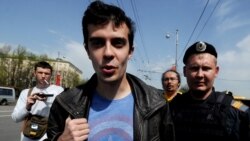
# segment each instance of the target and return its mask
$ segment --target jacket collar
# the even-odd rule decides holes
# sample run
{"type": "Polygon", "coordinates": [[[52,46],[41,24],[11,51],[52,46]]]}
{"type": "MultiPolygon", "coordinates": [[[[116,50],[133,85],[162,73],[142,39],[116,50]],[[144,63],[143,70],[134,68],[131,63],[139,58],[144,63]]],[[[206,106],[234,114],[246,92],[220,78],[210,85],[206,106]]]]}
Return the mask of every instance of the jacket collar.
{"type": "MultiPolygon", "coordinates": [[[[134,75],[127,73],[126,76],[130,85],[134,99],[135,103],[135,107],[136,107],[143,117],[150,116],[150,114],[154,112],[157,109],[165,105],[167,103],[166,102],[160,90],[148,85],[134,75]]],[[[84,111],[84,113],[80,113],[81,115],[83,114],[86,116],[88,112],[93,92],[95,91],[97,84],[97,76],[95,73],[91,78],[86,84],[78,86],[74,89],[70,90],[67,92],[65,92],[64,97],[60,96],[61,104],[67,107],[67,109],[71,110],[73,113],[74,111],[73,110],[78,111],[82,111],[82,109],[88,109],[87,111],[84,111]]]]}
{"type": "Polygon", "coordinates": [[[131,87],[135,102],[136,106],[137,106],[140,113],[145,116],[148,116],[157,109],[161,107],[166,104],[166,102],[162,94],[162,91],[151,86],[147,84],[135,76],[128,73],[127,74],[127,78],[131,87]]]}

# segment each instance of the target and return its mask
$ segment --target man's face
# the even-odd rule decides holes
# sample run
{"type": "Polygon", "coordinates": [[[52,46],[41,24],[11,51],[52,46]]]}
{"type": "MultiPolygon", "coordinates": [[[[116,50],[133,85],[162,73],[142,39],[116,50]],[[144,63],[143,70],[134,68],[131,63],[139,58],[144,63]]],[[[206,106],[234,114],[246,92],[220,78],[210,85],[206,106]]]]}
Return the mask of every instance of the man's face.
{"type": "Polygon", "coordinates": [[[166,72],[164,75],[163,83],[163,87],[166,92],[173,92],[177,91],[179,87],[179,83],[178,78],[176,73],[174,72],[168,71],[170,72],[166,72]]]}
{"type": "Polygon", "coordinates": [[[36,76],[37,85],[41,86],[45,86],[47,85],[46,81],[49,83],[51,76],[51,70],[48,68],[37,67],[37,68],[34,73],[35,78],[36,76]]]}
{"type": "Polygon", "coordinates": [[[87,49],[88,54],[99,80],[106,82],[111,82],[115,81],[120,80],[125,76],[126,69],[128,60],[131,58],[133,52],[129,51],[129,47],[128,36],[129,31],[128,27],[124,24],[123,24],[117,28],[113,26],[113,22],[112,24],[111,22],[106,25],[98,25],[100,26],[90,25],[88,26],[89,36],[88,42],[87,49]]]}
{"type": "Polygon", "coordinates": [[[203,53],[201,54],[194,54],[192,55],[188,58],[186,66],[184,68],[184,74],[187,80],[188,85],[190,89],[190,90],[204,92],[209,92],[213,87],[214,81],[219,72],[219,68],[217,65],[216,58],[212,55],[208,53],[203,53]]]}

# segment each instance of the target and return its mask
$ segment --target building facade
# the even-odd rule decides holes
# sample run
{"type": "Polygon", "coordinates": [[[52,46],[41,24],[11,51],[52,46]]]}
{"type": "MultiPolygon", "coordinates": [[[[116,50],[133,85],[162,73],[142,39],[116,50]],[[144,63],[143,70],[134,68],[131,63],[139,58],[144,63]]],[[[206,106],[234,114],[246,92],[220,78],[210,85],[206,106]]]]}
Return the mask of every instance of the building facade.
{"type": "MultiPolygon", "coordinates": [[[[0,57],[0,79],[1,85],[6,86],[17,87],[21,89],[33,86],[35,83],[35,78],[33,77],[34,65],[37,62],[42,60],[38,59],[40,60],[26,58],[8,57],[0,57]]],[[[41,59],[43,60],[49,63],[50,63],[53,68],[53,72],[51,80],[51,83],[54,84],[59,85],[66,88],[70,88],[75,86],[79,84],[83,77],[82,76],[82,71],[70,62],[58,58],[56,59],[41,59]]]]}
{"type": "Polygon", "coordinates": [[[72,79],[82,78],[82,71],[70,62],[63,60],[59,58],[55,59],[57,60],[48,60],[48,61],[52,66],[54,70],[53,71],[53,76],[52,74],[51,82],[57,85],[59,85],[67,88],[72,86],[71,84],[73,80],[72,79]]]}

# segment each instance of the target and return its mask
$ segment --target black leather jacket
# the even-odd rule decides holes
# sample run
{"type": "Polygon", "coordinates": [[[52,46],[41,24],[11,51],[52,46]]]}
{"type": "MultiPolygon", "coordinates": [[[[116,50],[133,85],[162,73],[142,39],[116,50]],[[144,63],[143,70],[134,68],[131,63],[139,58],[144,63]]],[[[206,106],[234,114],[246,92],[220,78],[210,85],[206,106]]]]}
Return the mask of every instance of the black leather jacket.
{"type": "MultiPolygon", "coordinates": [[[[148,85],[136,77],[130,74],[127,74],[127,78],[132,89],[132,93],[134,97],[135,102],[134,109],[134,141],[157,141],[161,140],[168,141],[174,140],[174,130],[172,120],[170,115],[169,106],[166,102],[164,98],[159,90],[148,85]]],[[[94,74],[91,79],[85,84],[69,90],[57,96],[51,108],[48,124],[48,128],[47,132],[48,138],[47,140],[56,140],[62,133],[64,129],[66,117],[70,116],[72,118],[77,118],[84,117],[88,118],[89,109],[90,109],[91,96],[95,89],[97,84],[97,78],[94,74]]]]}

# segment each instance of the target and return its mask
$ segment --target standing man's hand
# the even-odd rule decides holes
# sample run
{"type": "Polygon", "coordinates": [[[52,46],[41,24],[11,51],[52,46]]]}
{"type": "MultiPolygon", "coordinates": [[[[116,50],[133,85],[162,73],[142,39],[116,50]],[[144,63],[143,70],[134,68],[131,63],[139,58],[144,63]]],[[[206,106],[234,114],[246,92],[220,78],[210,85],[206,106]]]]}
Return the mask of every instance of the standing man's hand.
{"type": "Polygon", "coordinates": [[[30,95],[27,97],[26,108],[29,112],[30,111],[32,106],[36,101],[36,96],[34,95],[30,95]]]}
{"type": "Polygon", "coordinates": [[[69,117],[66,119],[65,126],[64,130],[62,134],[58,139],[58,141],[82,141],[87,139],[89,134],[89,126],[86,118],[72,119],[69,117]]]}
{"type": "Polygon", "coordinates": [[[31,95],[27,97],[26,108],[29,112],[30,111],[33,104],[35,104],[36,100],[45,101],[46,101],[46,99],[48,98],[39,96],[36,94],[31,94],[31,95]]]}

